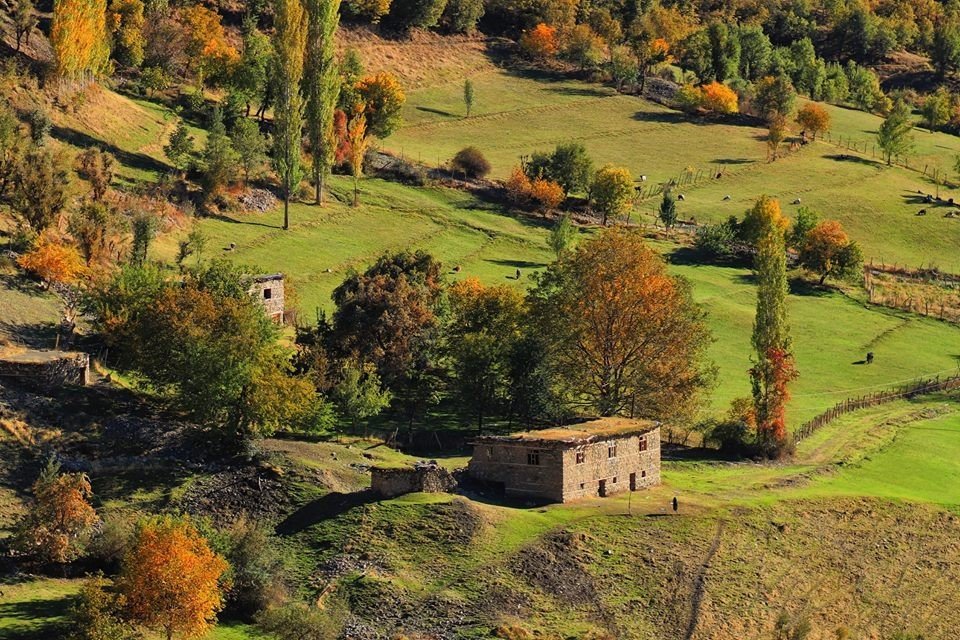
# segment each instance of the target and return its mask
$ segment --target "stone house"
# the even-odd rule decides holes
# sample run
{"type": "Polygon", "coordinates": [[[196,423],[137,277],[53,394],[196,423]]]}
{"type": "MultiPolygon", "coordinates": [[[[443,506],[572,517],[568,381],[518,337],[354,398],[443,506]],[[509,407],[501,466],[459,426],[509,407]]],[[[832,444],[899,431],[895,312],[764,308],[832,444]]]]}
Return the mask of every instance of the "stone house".
{"type": "Polygon", "coordinates": [[[256,298],[263,306],[267,315],[276,323],[283,324],[285,307],[284,282],[284,274],[278,273],[276,274],[267,274],[252,276],[249,291],[250,295],[256,298]]]}
{"type": "Polygon", "coordinates": [[[500,489],[508,496],[565,502],[591,496],[604,497],[625,491],[646,488],[660,483],[660,424],[656,422],[614,418],[602,418],[568,426],[497,436],[482,436],[473,441],[474,451],[467,472],[472,479],[500,489]]]}

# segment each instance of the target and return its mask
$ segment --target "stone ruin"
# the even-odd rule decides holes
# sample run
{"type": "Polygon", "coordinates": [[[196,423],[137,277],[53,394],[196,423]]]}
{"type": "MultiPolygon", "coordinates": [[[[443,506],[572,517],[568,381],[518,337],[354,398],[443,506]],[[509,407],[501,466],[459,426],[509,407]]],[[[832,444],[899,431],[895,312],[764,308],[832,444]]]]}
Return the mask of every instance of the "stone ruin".
{"type": "Polygon", "coordinates": [[[452,473],[441,466],[435,460],[428,461],[420,461],[410,466],[398,467],[371,467],[371,487],[374,492],[385,498],[389,498],[416,492],[440,493],[453,491],[457,486],[457,482],[452,473]]]}

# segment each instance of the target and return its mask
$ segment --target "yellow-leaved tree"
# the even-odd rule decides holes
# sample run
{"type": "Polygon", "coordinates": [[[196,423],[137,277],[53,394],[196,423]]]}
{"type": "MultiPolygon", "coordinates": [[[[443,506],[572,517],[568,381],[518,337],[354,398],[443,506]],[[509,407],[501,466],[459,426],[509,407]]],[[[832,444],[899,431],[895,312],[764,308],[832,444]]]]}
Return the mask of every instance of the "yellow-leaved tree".
{"type": "Polygon", "coordinates": [[[60,78],[74,81],[91,80],[107,70],[110,52],[107,22],[107,7],[106,0],[55,0],[50,35],[56,73],[60,78]]]}

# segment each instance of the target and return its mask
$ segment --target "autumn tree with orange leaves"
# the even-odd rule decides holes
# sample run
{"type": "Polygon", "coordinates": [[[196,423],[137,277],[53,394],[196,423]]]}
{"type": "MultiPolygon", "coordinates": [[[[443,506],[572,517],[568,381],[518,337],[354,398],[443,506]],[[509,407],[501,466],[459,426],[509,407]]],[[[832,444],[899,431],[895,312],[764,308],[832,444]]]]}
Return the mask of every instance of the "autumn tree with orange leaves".
{"type": "Polygon", "coordinates": [[[185,638],[201,636],[215,623],[216,615],[223,607],[222,577],[228,568],[227,562],[214,552],[189,520],[165,516],[145,521],[139,527],[132,545],[124,559],[118,586],[125,599],[128,614],[132,620],[143,626],[163,633],[168,640],[172,640],[175,634],[185,638]]]}
{"type": "Polygon", "coordinates": [[[208,79],[223,76],[239,59],[239,54],[233,45],[228,41],[225,29],[222,24],[220,14],[198,3],[182,10],[179,18],[187,30],[187,42],[186,51],[191,71],[197,76],[198,86],[202,87],[208,79]]]}
{"type": "Polygon", "coordinates": [[[724,84],[714,81],[702,87],[702,107],[711,112],[719,114],[736,114],[739,110],[737,93],[724,84]]]}
{"type": "Polygon", "coordinates": [[[645,244],[640,234],[629,230],[612,229],[579,246],[569,257],[548,267],[531,296],[536,324],[547,342],[548,369],[555,373],[555,385],[571,406],[602,416],[622,415],[679,422],[690,419],[698,406],[698,396],[712,380],[712,369],[703,364],[710,338],[701,310],[694,302],[688,282],[670,275],[661,256],[645,244]]]}
{"type": "Polygon", "coordinates": [[[841,223],[832,219],[822,222],[806,233],[804,241],[800,247],[799,262],[807,270],[819,276],[819,284],[823,284],[827,277],[853,281],[862,275],[863,256],[858,244],[850,240],[841,223]]]}
{"type": "Polygon", "coordinates": [[[524,32],[520,38],[519,44],[525,55],[536,60],[545,60],[554,56],[558,53],[559,49],[557,30],[553,27],[543,23],[540,23],[530,30],[524,32]]]}
{"type": "Polygon", "coordinates": [[[16,526],[15,546],[24,552],[50,562],[65,563],[73,560],[80,556],[98,518],[96,512],[89,502],[93,492],[88,477],[82,473],[61,473],[60,465],[51,458],[32,487],[35,502],[28,513],[16,526]]]}
{"type": "Polygon", "coordinates": [[[749,371],[751,382],[758,444],[762,453],[770,457],[781,457],[790,451],[786,427],[786,406],[789,400],[788,384],[798,376],[791,349],[786,303],[788,289],[785,244],[786,222],[777,200],[763,196],[745,217],[750,223],[756,253],[754,267],[758,282],[756,314],[753,331],[754,365],[749,371]]]}

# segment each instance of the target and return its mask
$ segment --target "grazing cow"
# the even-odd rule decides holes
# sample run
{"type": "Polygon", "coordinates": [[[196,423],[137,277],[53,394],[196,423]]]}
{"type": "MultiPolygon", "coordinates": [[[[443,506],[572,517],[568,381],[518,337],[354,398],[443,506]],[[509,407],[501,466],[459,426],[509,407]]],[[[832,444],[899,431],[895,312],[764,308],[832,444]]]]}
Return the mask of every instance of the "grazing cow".
{"type": "Polygon", "coordinates": [[[725,195],[723,198],[724,201],[728,201],[732,199],[732,197],[728,194],[729,195],[725,195]]]}
{"type": "Polygon", "coordinates": [[[797,205],[801,204],[801,198],[797,197],[792,203],[793,205],[797,205]]]}
{"type": "Polygon", "coordinates": [[[915,215],[920,216],[924,216],[927,214],[927,210],[926,209],[922,209],[915,215]]]}
{"type": "Polygon", "coordinates": [[[686,200],[684,194],[678,194],[677,199],[677,200],[682,201],[686,200]]]}

